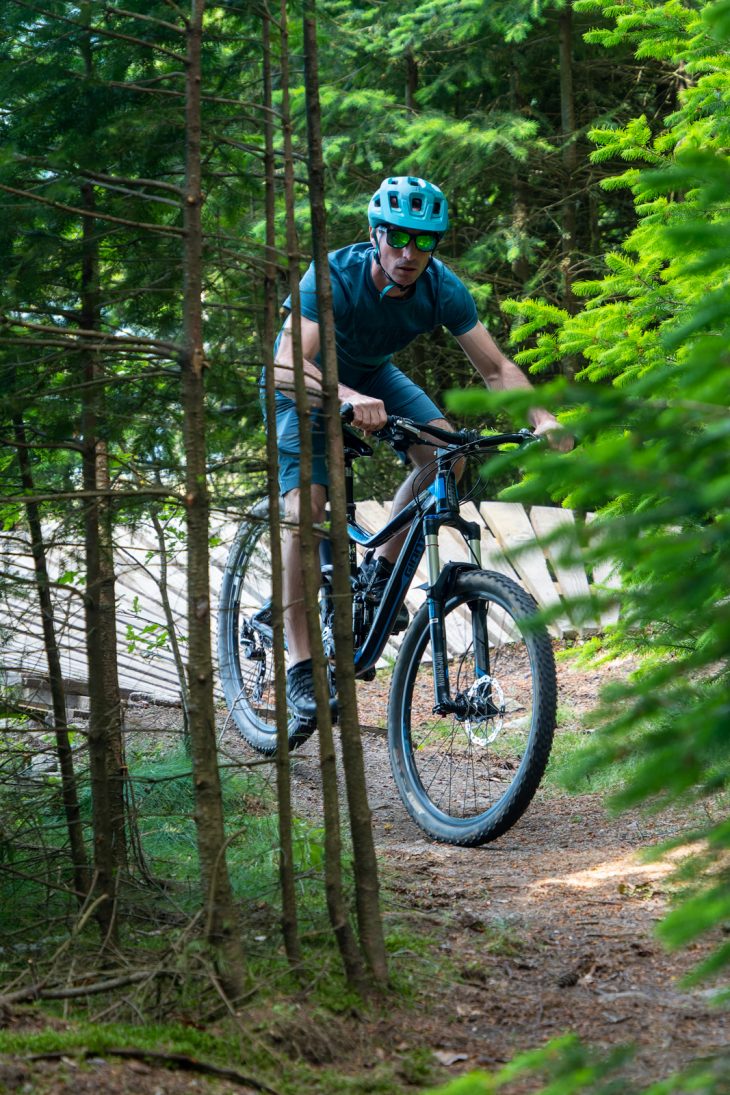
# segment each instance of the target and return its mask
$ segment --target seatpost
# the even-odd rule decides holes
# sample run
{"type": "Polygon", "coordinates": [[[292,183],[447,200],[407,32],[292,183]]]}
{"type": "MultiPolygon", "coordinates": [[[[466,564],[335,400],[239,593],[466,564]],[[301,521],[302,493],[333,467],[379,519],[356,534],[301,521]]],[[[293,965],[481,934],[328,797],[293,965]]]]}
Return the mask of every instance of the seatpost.
{"type": "MultiPolygon", "coordinates": [[[[349,526],[355,524],[356,510],[354,498],[354,485],[353,464],[355,457],[346,451],[344,456],[345,472],[346,519],[349,526]]],[[[356,546],[353,541],[349,541],[348,548],[349,563],[351,576],[355,576],[357,572],[357,561],[356,546]]]]}

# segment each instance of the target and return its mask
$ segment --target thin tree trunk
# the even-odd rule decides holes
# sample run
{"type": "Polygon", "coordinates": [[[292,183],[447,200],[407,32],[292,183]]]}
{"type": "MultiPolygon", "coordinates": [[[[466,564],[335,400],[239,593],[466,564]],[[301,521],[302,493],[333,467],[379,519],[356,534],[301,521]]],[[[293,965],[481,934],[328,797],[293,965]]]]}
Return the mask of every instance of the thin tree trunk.
{"type": "MultiPolygon", "coordinates": [[[[515,232],[520,244],[528,226],[528,204],[525,185],[523,179],[525,167],[515,160],[512,172],[512,219],[515,232]]],[[[518,67],[516,50],[512,48],[511,53],[510,86],[510,108],[516,114],[521,110],[522,98],[520,88],[520,76],[518,67]]],[[[522,291],[529,276],[530,271],[529,262],[521,249],[518,256],[512,263],[512,270],[517,282],[517,291],[522,291]]]]}
{"type": "MultiPolygon", "coordinates": [[[[568,2],[558,16],[559,34],[560,89],[564,182],[564,196],[562,204],[562,254],[561,267],[563,279],[563,308],[572,316],[576,310],[576,300],[573,290],[573,264],[575,260],[577,222],[575,185],[577,166],[577,147],[575,137],[575,104],[572,67],[572,41],[573,19],[572,2],[568,2]]],[[[564,359],[564,366],[570,377],[574,375],[577,367],[575,356],[564,359]]]]}
{"type": "MultiPolygon", "coordinates": [[[[89,499],[84,503],[85,551],[87,578],[85,597],[89,698],[89,743],[95,852],[94,862],[99,888],[106,900],[100,904],[97,917],[106,944],[117,942],[117,892],[120,872],[127,867],[125,790],[126,778],[121,697],[118,678],[115,582],[112,529],[113,519],[107,444],[98,434],[105,415],[104,375],[97,346],[87,345],[80,356],[85,380],[82,401],[82,482],[89,499]]],[[[82,244],[79,330],[101,332],[99,285],[99,255],[94,184],[86,182],[81,185],[81,222],[82,244]]],[[[94,117],[93,91],[94,61],[91,34],[81,36],[80,45],[86,80],[85,114],[90,126],[94,117]]],[[[88,27],[91,21],[91,4],[85,3],[80,8],[81,22],[88,27]]]]}
{"type": "Polygon", "coordinates": [[[204,360],[202,310],[202,289],[201,88],[201,53],[204,0],[193,0],[191,15],[187,25],[184,253],[183,350],[181,356],[183,424],[186,461],[186,498],[188,557],[188,613],[190,728],[195,801],[195,817],[202,882],[207,909],[206,938],[215,949],[225,992],[236,998],[243,989],[244,969],[233,895],[226,863],[224,818],[216,747],[210,619],[209,554],[209,501],[206,474],[204,360]]]}
{"type": "MultiPolygon", "coordinates": [[[[102,372],[96,349],[83,350],[84,389],[82,413],[83,454],[82,459],[84,489],[89,494],[84,506],[87,580],[85,595],[86,619],[86,642],[89,682],[89,745],[95,854],[94,863],[100,890],[108,899],[99,906],[98,918],[104,936],[111,942],[116,938],[116,894],[119,871],[127,866],[124,791],[126,769],[124,761],[121,698],[118,679],[116,637],[115,579],[111,527],[112,517],[106,444],[98,437],[99,426],[104,414],[102,372]]],[[[86,330],[100,330],[100,314],[98,292],[98,248],[93,213],[95,202],[93,185],[83,184],[80,201],[87,213],[82,222],[81,327],[86,330]]]]}
{"type": "Polygon", "coordinates": [[[267,7],[263,16],[263,44],[266,237],[267,246],[264,285],[264,312],[263,353],[265,368],[265,389],[266,415],[269,426],[266,433],[267,479],[271,549],[273,649],[277,735],[276,767],[280,857],[279,869],[282,898],[282,930],[286,955],[291,966],[301,963],[301,947],[299,942],[292,831],[291,776],[289,752],[283,612],[282,558],[278,476],[278,451],[275,427],[276,414],[273,347],[276,327],[275,198],[275,164],[271,54],[270,15],[267,7]]]}
{"type": "Polygon", "coordinates": [[[325,885],[329,916],[340,951],[348,983],[358,987],[364,987],[364,967],[349,919],[342,881],[340,816],[337,786],[336,759],[329,706],[329,696],[318,609],[319,566],[312,520],[311,491],[312,445],[310,406],[304,378],[301,337],[301,315],[299,289],[298,248],[294,218],[294,183],[291,117],[290,113],[288,39],[286,0],[281,0],[281,60],[282,122],[284,143],[285,195],[287,215],[287,248],[289,261],[295,393],[295,402],[299,419],[300,441],[300,526],[304,595],[312,659],[322,773],[325,840],[325,885]]]}
{"type": "Polygon", "coordinates": [[[166,622],[169,640],[179,684],[183,717],[183,736],[186,752],[190,750],[189,711],[189,693],[185,665],[177,635],[176,623],[169,597],[167,550],[164,529],[158,515],[157,509],[153,506],[151,510],[151,519],[158,540],[160,563],[160,572],[158,584],[160,599],[166,622]]]}
{"type": "Polygon", "coordinates": [[[411,48],[406,51],[405,58],[406,73],[405,94],[405,105],[407,109],[415,112],[416,108],[415,95],[419,86],[419,76],[418,65],[411,48]]]}
{"type": "MultiPolygon", "coordinates": [[[[61,774],[61,790],[73,867],[74,887],[80,904],[84,903],[87,895],[90,879],[79,806],[72,751],[69,740],[64,683],[56,635],[55,620],[39,506],[28,501],[26,508],[41,616],[53,711],[56,748],[61,774]]],[[[23,488],[26,493],[32,494],[34,490],[33,474],[23,420],[17,416],[13,422],[23,488]]]]}
{"type": "Polygon", "coordinates": [[[333,556],[334,628],[342,750],[353,844],[356,902],[360,940],[367,963],[377,983],[387,983],[387,963],[380,909],[377,863],[372,835],[372,819],[368,801],[356,695],[346,503],[343,437],[339,415],[338,372],[326,236],[326,220],[324,198],[324,173],[318,79],[318,65],[314,0],[304,0],[305,87],[308,127],[309,159],[309,183],[323,373],[331,520],[331,547],[333,556]]]}

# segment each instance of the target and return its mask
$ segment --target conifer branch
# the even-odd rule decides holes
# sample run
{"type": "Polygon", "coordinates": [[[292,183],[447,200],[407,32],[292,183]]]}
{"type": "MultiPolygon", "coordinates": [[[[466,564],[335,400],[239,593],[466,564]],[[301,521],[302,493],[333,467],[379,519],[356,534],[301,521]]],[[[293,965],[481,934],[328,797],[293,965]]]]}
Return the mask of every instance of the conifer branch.
{"type": "Polygon", "coordinates": [[[176,33],[184,36],[186,33],[186,27],[168,22],[143,13],[116,7],[107,3],[103,8],[103,11],[109,14],[122,16],[150,23],[154,25],[168,29],[176,33]]]}
{"type": "Polygon", "coordinates": [[[189,25],[189,19],[176,3],[172,0],[164,0],[164,3],[179,15],[186,27],[186,29],[189,25]]]}
{"type": "Polygon", "coordinates": [[[154,223],[139,222],[102,213],[97,210],[91,211],[76,207],[45,198],[30,192],[0,184],[0,190],[18,197],[36,202],[64,212],[97,220],[102,220],[134,228],[170,234],[180,237],[184,236],[184,230],[173,226],[153,224],[154,223]]]}
{"type": "Polygon", "coordinates": [[[30,495],[21,493],[6,495],[0,495],[0,505],[37,504],[48,502],[56,502],[64,500],[73,501],[86,499],[107,498],[115,501],[148,498],[167,498],[175,501],[181,505],[185,504],[183,496],[169,488],[148,486],[142,489],[134,490],[104,489],[49,492],[30,495]]]}
{"type": "Polygon", "coordinates": [[[143,201],[151,201],[170,206],[177,209],[181,209],[181,201],[177,201],[157,195],[140,193],[129,187],[109,182],[103,181],[99,178],[90,180],[96,185],[106,190],[114,191],[134,198],[143,201]]]}
{"type": "Polygon", "coordinates": [[[123,176],[107,175],[95,172],[85,171],[79,173],[82,178],[86,178],[93,181],[108,182],[123,185],[151,186],[178,194],[182,197],[184,193],[183,188],[167,182],[156,179],[140,178],[128,178],[123,176]]]}
{"type": "MultiPolygon", "coordinates": [[[[171,354],[179,354],[179,346],[173,343],[137,336],[123,335],[111,333],[105,334],[97,330],[88,330],[79,328],[67,331],[71,342],[77,338],[94,340],[100,346],[106,346],[109,339],[116,343],[130,346],[135,345],[157,349],[162,349],[171,354]]],[[[64,330],[54,326],[50,326],[14,319],[5,315],[0,317],[0,327],[5,326],[19,327],[41,333],[48,333],[54,335],[62,335],[67,334],[64,330]]]]}
{"type": "MultiPolygon", "coordinates": [[[[107,81],[107,86],[125,90],[129,90],[181,99],[185,98],[184,92],[148,86],[120,81],[107,81]]],[[[183,77],[185,73],[170,73],[160,79],[170,76],[176,76],[183,77]]]]}
{"type": "Polygon", "coordinates": [[[110,30],[97,26],[89,26],[79,21],[38,6],[28,3],[23,0],[9,0],[16,6],[29,11],[35,15],[43,15],[52,22],[60,22],[77,28],[85,33],[126,41],[158,52],[168,56],[182,64],[186,63],[186,58],[165,47],[158,44],[110,30]]]}

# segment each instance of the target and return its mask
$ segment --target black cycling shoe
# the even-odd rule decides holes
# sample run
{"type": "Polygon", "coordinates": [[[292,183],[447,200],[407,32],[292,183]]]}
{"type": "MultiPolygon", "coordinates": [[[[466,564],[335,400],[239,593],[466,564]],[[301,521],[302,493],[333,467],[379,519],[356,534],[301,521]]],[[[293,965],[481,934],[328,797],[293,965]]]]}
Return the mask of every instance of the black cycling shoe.
{"type": "MultiPolygon", "coordinates": [[[[393,564],[381,557],[377,559],[366,558],[359,569],[360,576],[375,607],[379,606],[385,591],[388,582],[393,571],[393,564]]],[[[410,621],[410,615],[404,603],[399,610],[392,629],[393,634],[400,633],[406,629],[410,621]]]]}
{"type": "MultiPolygon", "coordinates": [[[[289,668],[287,672],[286,693],[289,707],[302,721],[315,722],[317,714],[313,683],[313,677],[311,659],[289,668]]],[[[331,697],[329,703],[332,718],[336,719],[338,711],[337,701],[336,697],[331,697]]]]}

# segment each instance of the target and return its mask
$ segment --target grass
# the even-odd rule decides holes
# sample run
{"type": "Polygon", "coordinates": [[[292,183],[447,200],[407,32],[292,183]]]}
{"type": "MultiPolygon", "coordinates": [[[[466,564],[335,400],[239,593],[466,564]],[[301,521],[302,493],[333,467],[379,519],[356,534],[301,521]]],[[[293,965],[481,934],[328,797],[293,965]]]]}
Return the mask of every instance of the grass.
{"type": "MultiPolygon", "coordinates": [[[[296,1015],[294,1007],[273,1007],[267,1014],[266,1028],[272,1032],[278,1021],[280,1037],[290,1036],[290,1043],[279,1048],[252,1024],[237,1028],[231,1023],[218,1025],[214,1030],[208,1031],[173,1023],[136,1025],[116,1023],[71,1022],[64,1027],[28,1032],[0,1031],[0,1056],[20,1058],[26,1066],[30,1055],[57,1054],[72,1060],[79,1057],[113,1057],[115,1049],[133,1051],[143,1059],[145,1052],[185,1056],[201,1063],[230,1069],[267,1083],[283,1095],[300,1095],[305,1091],[314,1095],[338,1095],[341,1091],[357,1095],[398,1095],[405,1090],[397,1073],[402,1071],[406,1083],[427,1082],[433,1078],[429,1051],[414,1049],[392,1064],[381,1063],[361,1074],[347,1075],[332,1065],[314,1060],[292,1059],[287,1051],[296,1052],[297,1037],[312,1050],[318,1048],[326,1055],[328,1051],[328,1015],[314,1012],[306,1016],[296,1015]]],[[[52,1090],[42,1085],[46,1079],[52,1083],[55,1073],[38,1071],[33,1077],[41,1086],[28,1086],[27,1090],[52,1090]]]]}
{"type": "MultiPolygon", "coordinates": [[[[200,908],[200,881],[190,760],[181,749],[166,753],[157,750],[151,757],[130,757],[130,785],[138,839],[130,844],[131,872],[121,891],[125,945],[146,954],[168,947],[172,933],[158,930],[160,923],[180,930],[200,908]]],[[[6,777],[0,788],[0,921],[5,926],[0,946],[0,972],[9,976],[32,957],[39,967],[68,937],[78,917],[78,905],[70,893],[71,877],[58,779],[50,776],[39,780],[12,780],[6,777]]],[[[274,794],[267,782],[247,768],[220,771],[229,843],[226,854],[231,881],[254,962],[279,939],[278,824],[274,794]]],[[[299,912],[304,932],[327,932],[328,924],[320,880],[324,857],[322,829],[296,819],[293,836],[295,867],[299,877],[299,912]]],[[[79,799],[89,846],[91,841],[91,797],[87,774],[79,773],[79,799]]],[[[92,922],[85,937],[91,953],[99,946],[92,922]]],[[[268,958],[269,970],[286,964],[276,956],[268,958]]],[[[84,937],[74,945],[84,946],[84,937]]]]}

